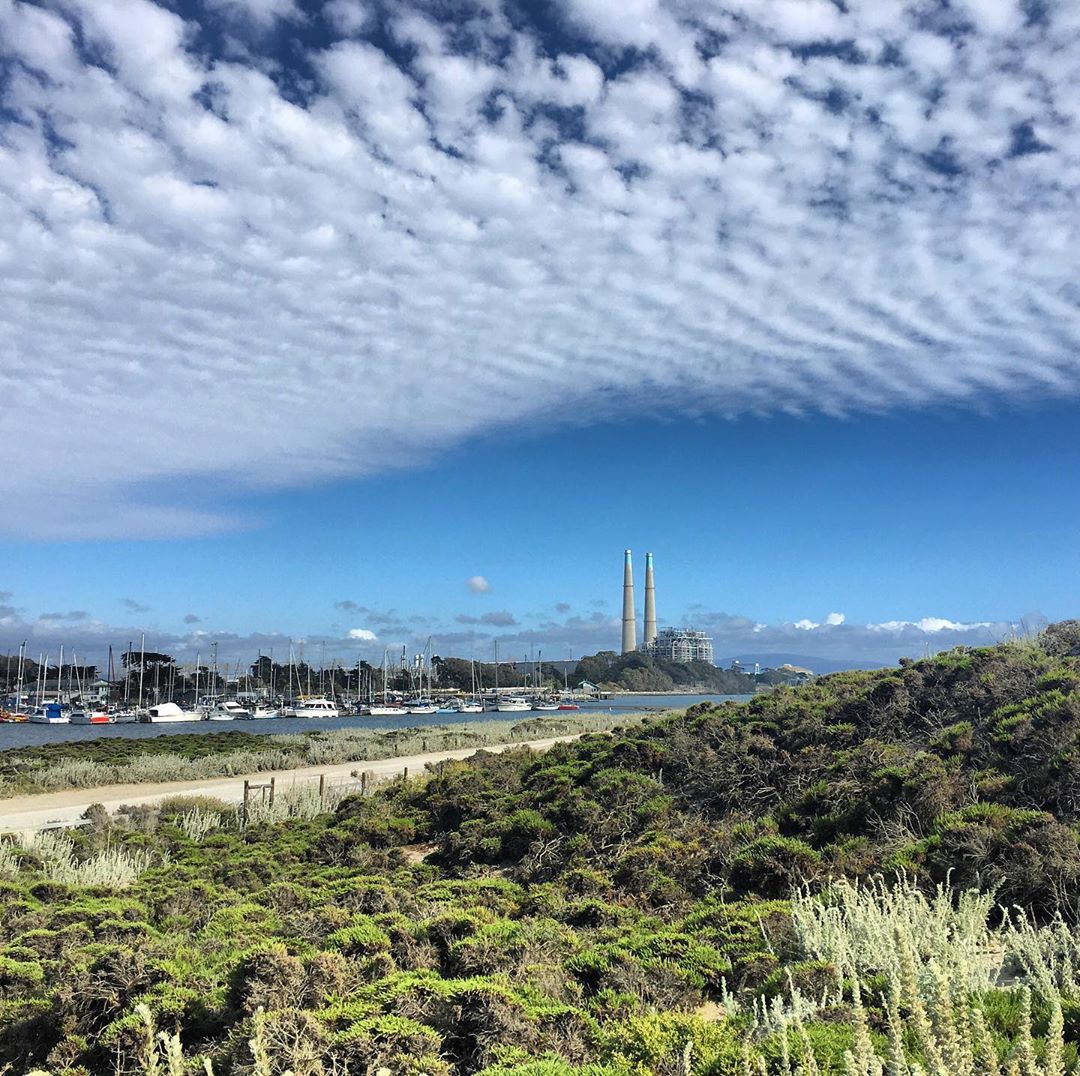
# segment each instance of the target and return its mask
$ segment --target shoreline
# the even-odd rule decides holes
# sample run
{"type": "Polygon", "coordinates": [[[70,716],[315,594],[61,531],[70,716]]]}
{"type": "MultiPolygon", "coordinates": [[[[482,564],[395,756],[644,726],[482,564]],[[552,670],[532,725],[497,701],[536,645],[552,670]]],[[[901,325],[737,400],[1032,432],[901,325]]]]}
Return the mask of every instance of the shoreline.
{"type": "Polygon", "coordinates": [[[480,751],[498,753],[520,747],[542,752],[557,743],[576,741],[583,733],[579,732],[560,736],[443,750],[381,759],[299,767],[283,770],[266,770],[226,777],[213,777],[182,781],[105,785],[90,788],[26,794],[0,800],[0,833],[36,832],[46,826],[78,821],[89,806],[101,803],[111,814],[122,806],[155,804],[175,796],[208,796],[232,803],[242,803],[245,781],[262,784],[274,777],[279,788],[314,781],[324,776],[330,781],[350,779],[354,772],[369,772],[379,779],[398,777],[406,771],[422,771],[430,763],[470,758],[480,751]]]}

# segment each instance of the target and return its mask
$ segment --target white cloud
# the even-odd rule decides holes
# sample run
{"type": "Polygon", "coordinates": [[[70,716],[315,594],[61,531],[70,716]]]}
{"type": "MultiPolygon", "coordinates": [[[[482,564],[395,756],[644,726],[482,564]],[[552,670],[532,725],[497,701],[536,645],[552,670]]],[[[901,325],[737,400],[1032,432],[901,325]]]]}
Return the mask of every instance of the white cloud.
{"type": "Polygon", "coordinates": [[[249,19],[260,27],[268,28],[281,19],[300,17],[301,13],[295,0],[204,0],[209,8],[220,10],[230,16],[249,19]]]}
{"type": "Polygon", "coordinates": [[[1047,26],[1023,20],[1020,4],[967,0],[951,37],[916,5],[743,0],[719,7],[674,0],[572,0],[567,25],[586,36],[560,55],[547,55],[542,37],[509,23],[497,5],[478,5],[462,28],[396,4],[389,31],[412,57],[404,68],[359,35],[365,5],[333,0],[319,24],[345,37],[302,57],[306,70],[288,72],[255,32],[228,56],[207,56],[196,19],[228,14],[237,38],[299,12],[292,0],[216,0],[218,13],[182,18],[149,0],[70,0],[44,8],[19,0],[0,0],[0,219],[0,397],[5,401],[6,466],[0,477],[5,532],[40,538],[191,535],[245,525],[243,516],[209,490],[292,486],[408,465],[499,424],[514,428],[541,414],[845,412],[1075,393],[1080,385],[1077,186],[1080,127],[1073,75],[1080,58],[1076,19],[1065,6],[1047,9],[1047,26]],[[156,492],[197,476],[194,495],[175,505],[156,492]],[[630,46],[638,59],[604,81],[603,68],[630,46]],[[1029,131],[1045,151],[1009,155],[1029,131]],[[269,415],[289,414],[289,453],[269,415]],[[80,59],[75,40],[89,41],[100,64],[80,59]]]}
{"type": "Polygon", "coordinates": [[[474,593],[480,594],[489,592],[491,588],[489,581],[483,576],[479,575],[471,576],[467,581],[467,587],[474,593]]]}
{"type": "Polygon", "coordinates": [[[377,637],[376,633],[368,629],[360,628],[353,628],[347,633],[350,639],[362,641],[375,641],[377,637]]]}
{"type": "Polygon", "coordinates": [[[832,612],[826,617],[825,624],[829,626],[839,626],[844,624],[846,619],[845,614],[837,612],[832,612]]]}
{"type": "Polygon", "coordinates": [[[992,623],[987,621],[966,623],[953,621],[945,618],[935,617],[924,617],[916,621],[893,620],[875,624],[868,624],[867,628],[872,631],[896,633],[911,629],[921,632],[933,634],[944,632],[963,632],[992,627],[992,623]]]}
{"type": "Polygon", "coordinates": [[[368,25],[371,13],[367,5],[357,0],[329,0],[322,8],[322,16],[330,21],[334,28],[343,34],[352,34],[360,32],[368,25]]]}

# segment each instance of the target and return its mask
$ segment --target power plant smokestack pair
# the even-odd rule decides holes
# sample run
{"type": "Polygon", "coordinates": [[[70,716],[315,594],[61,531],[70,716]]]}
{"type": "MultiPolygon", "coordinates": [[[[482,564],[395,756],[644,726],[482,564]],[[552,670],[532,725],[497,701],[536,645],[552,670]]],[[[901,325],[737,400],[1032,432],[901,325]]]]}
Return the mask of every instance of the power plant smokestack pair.
{"type": "MultiPolygon", "coordinates": [[[[636,617],[634,599],[634,589],[631,550],[624,550],[623,606],[622,621],[622,654],[628,653],[636,650],[636,617]]],[[[644,631],[644,644],[648,645],[655,641],[657,634],[653,564],[653,555],[647,552],[646,561],[644,631]]]]}

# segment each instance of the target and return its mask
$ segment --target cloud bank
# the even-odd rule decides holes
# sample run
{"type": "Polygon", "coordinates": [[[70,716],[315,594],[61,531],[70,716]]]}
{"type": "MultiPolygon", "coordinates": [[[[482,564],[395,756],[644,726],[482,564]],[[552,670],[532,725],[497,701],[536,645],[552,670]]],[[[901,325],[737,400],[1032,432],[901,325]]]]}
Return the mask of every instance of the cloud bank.
{"type": "Polygon", "coordinates": [[[233,508],[195,492],[180,503],[158,491],[180,477],[196,490],[280,487],[404,465],[481,431],[538,416],[688,415],[859,410],[1076,392],[1078,380],[1077,195],[1080,8],[1063,1],[930,4],[642,0],[629,16],[606,0],[562,0],[541,26],[500,0],[475,5],[452,23],[439,20],[439,4],[332,1],[321,10],[287,0],[191,0],[179,15],[150,0],[0,0],[0,376],[7,465],[0,476],[6,532],[48,538],[204,534],[244,524],[233,508]]]}
{"type": "MultiPolygon", "coordinates": [[[[332,627],[326,632],[271,630],[242,634],[211,623],[186,616],[175,628],[141,617],[124,624],[111,623],[84,611],[37,614],[15,604],[15,595],[0,593],[0,653],[15,653],[24,639],[30,656],[57,654],[60,644],[86,661],[104,663],[110,644],[118,652],[145,633],[148,647],[188,661],[217,643],[221,660],[248,662],[271,651],[282,660],[303,644],[308,660],[352,665],[360,656],[378,665],[386,649],[396,661],[403,645],[409,653],[429,652],[490,660],[497,640],[502,660],[520,660],[538,652],[551,661],[619,648],[620,620],[602,612],[554,616],[503,611],[457,615],[452,620],[366,607],[348,600],[335,603],[364,618],[369,627],[332,627]]],[[[869,623],[853,623],[842,613],[830,613],[819,622],[806,618],[784,623],[763,623],[748,617],[694,607],[675,623],[707,630],[713,637],[716,657],[721,664],[735,657],[767,663],[797,658],[822,662],[821,668],[894,664],[900,656],[920,657],[959,645],[984,646],[1041,630],[1048,622],[1039,612],[1011,619],[964,622],[936,616],[869,623]]]]}

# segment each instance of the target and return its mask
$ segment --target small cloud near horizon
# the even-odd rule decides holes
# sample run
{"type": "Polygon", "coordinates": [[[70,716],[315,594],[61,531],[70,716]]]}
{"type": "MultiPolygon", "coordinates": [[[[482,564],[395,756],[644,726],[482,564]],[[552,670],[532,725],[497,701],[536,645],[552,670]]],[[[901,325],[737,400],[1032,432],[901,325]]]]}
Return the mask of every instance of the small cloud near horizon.
{"type": "Polygon", "coordinates": [[[377,635],[371,630],[363,628],[354,628],[349,631],[348,635],[350,639],[361,641],[371,642],[377,640],[377,635]]]}
{"type": "Polygon", "coordinates": [[[470,591],[476,594],[484,594],[489,593],[491,589],[491,585],[487,579],[481,575],[474,575],[467,580],[467,586],[470,591]]]}
{"type": "Polygon", "coordinates": [[[150,607],[142,604],[130,598],[122,598],[121,604],[127,612],[138,614],[145,613],[150,611],[150,607]]]}
{"type": "Polygon", "coordinates": [[[202,622],[202,618],[193,613],[189,613],[184,616],[183,621],[186,624],[192,625],[202,622]]]}

